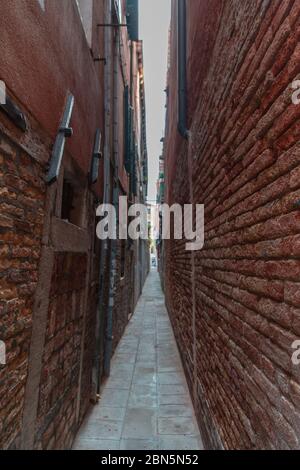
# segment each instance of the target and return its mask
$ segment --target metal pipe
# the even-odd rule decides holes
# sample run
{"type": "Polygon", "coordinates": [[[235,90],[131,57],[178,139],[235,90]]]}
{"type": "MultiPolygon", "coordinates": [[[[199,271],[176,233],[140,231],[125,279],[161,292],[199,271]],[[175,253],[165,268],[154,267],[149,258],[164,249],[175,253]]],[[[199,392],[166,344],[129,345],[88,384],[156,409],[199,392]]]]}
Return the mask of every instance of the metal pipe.
{"type": "MultiPolygon", "coordinates": [[[[104,178],[103,199],[103,203],[109,203],[111,190],[110,185],[110,144],[111,122],[111,63],[111,29],[105,29],[104,40],[104,45],[106,61],[106,65],[104,69],[104,96],[105,118],[105,125],[104,148],[103,154],[104,164],[104,178]]],[[[100,394],[101,378],[101,354],[105,312],[104,307],[105,302],[104,281],[109,250],[109,244],[108,240],[103,240],[101,244],[99,275],[98,316],[97,314],[96,337],[95,364],[93,371],[93,383],[95,384],[98,396],[100,394]]],[[[111,21],[112,13],[111,0],[105,0],[105,21],[111,21]]]]}
{"type": "Polygon", "coordinates": [[[186,0],[178,0],[178,12],[177,16],[178,32],[178,129],[181,135],[186,139],[188,135],[187,124],[187,79],[186,68],[187,64],[186,55],[187,50],[186,29],[186,0]]]}
{"type": "MultiPolygon", "coordinates": [[[[113,143],[114,165],[114,177],[113,200],[113,204],[115,208],[117,217],[117,226],[118,228],[119,200],[119,151],[118,153],[119,123],[118,107],[119,103],[119,71],[120,49],[120,32],[116,28],[115,32],[114,43],[114,64],[113,68],[114,76],[113,81],[114,85],[113,92],[113,120],[114,124],[113,131],[113,143]]],[[[108,306],[106,335],[105,340],[104,363],[104,375],[108,377],[110,374],[110,366],[112,354],[113,332],[113,312],[115,303],[117,268],[117,260],[118,240],[111,240],[110,276],[109,301],[108,306]]]]}

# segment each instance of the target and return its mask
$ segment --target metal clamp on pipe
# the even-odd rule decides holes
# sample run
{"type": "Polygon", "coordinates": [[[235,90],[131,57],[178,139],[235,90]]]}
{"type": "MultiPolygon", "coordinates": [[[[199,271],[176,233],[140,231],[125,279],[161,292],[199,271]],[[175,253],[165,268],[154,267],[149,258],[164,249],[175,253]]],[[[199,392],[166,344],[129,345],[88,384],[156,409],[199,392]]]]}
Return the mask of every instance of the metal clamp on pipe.
{"type": "Polygon", "coordinates": [[[70,126],[70,122],[74,105],[74,97],[72,94],[68,94],[67,100],[64,112],[57,136],[54,144],[50,161],[48,173],[46,177],[46,183],[50,184],[57,180],[60,170],[64,151],[65,143],[66,138],[70,138],[73,134],[73,130],[70,126]]]}

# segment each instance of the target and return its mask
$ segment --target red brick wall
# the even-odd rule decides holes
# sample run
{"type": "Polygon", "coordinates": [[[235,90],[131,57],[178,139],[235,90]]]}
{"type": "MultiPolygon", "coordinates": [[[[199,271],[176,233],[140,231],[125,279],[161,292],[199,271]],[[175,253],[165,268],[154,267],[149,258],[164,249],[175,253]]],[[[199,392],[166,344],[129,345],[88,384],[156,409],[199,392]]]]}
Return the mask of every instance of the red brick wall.
{"type": "MultiPolygon", "coordinates": [[[[1,43],[5,52],[1,55],[1,75],[11,96],[25,114],[28,128],[25,133],[18,130],[3,112],[0,117],[0,319],[0,340],[5,342],[7,349],[7,364],[0,367],[0,448],[34,447],[39,448],[69,448],[92,398],[92,369],[94,358],[95,327],[98,286],[98,276],[85,285],[92,258],[97,270],[99,263],[99,251],[93,255],[90,246],[79,247],[82,234],[87,238],[94,234],[95,210],[92,192],[88,189],[85,203],[89,221],[85,232],[74,229],[77,234],[65,253],[62,247],[66,226],[53,236],[55,218],[60,218],[61,181],[47,188],[44,182],[51,151],[58,128],[67,92],[71,91],[76,99],[71,123],[75,134],[66,144],[63,165],[75,165],[76,183],[85,189],[90,164],[96,128],[100,126],[103,133],[103,63],[94,61],[87,43],[75,0],[46,2],[46,11],[42,10],[36,0],[27,2],[5,2],[1,18],[1,43]],[[44,269],[49,250],[54,254],[54,272],[49,265],[48,280],[44,269]],[[52,279],[50,293],[44,286],[52,279]],[[38,359],[42,359],[41,370],[37,367],[38,359]],[[83,297],[89,297],[85,306],[83,297]],[[20,43],[23,51],[20,56],[20,43]]],[[[103,22],[103,1],[94,0],[93,55],[103,57],[103,32],[96,25],[103,22]]],[[[98,195],[102,193],[102,169],[99,170],[98,195]]]]}
{"type": "Polygon", "coordinates": [[[118,244],[117,255],[117,274],[116,279],[115,302],[115,306],[113,316],[113,351],[116,348],[121,338],[128,323],[129,315],[132,311],[133,305],[131,288],[131,284],[133,280],[132,273],[132,253],[126,240],[125,257],[125,266],[124,277],[121,279],[121,245],[119,240],[118,244]]]}
{"type": "Polygon", "coordinates": [[[291,82],[300,75],[300,51],[299,47],[300,5],[298,1],[208,1],[188,0],[188,66],[187,64],[190,141],[179,139],[176,127],[176,38],[174,28],[174,4],[171,40],[171,67],[169,83],[172,104],[166,142],[167,201],[205,203],[205,248],[195,253],[194,262],[181,241],[166,242],[165,286],[168,306],[183,358],[197,413],[207,447],[232,449],[299,448],[300,416],[300,369],[291,362],[292,342],[300,337],[300,303],[299,299],[300,263],[299,235],[300,227],[299,201],[300,197],[300,151],[299,142],[300,106],[293,106],[291,82]],[[193,262],[195,273],[195,300],[194,304],[191,278],[193,262]],[[191,188],[188,175],[189,160],[192,168],[191,188]]]}
{"type": "MultiPolygon", "coordinates": [[[[0,311],[1,315],[0,330],[0,340],[5,342],[7,355],[5,365],[0,367],[0,392],[1,396],[0,429],[0,449],[21,448],[21,436],[24,431],[24,412],[26,403],[29,410],[34,409],[34,397],[25,395],[30,361],[30,348],[35,335],[32,329],[34,323],[39,327],[41,320],[36,313],[39,304],[36,300],[38,285],[41,290],[43,302],[49,297],[49,305],[46,315],[46,332],[40,353],[42,357],[42,367],[37,383],[38,401],[33,436],[33,444],[36,449],[69,448],[92,398],[92,368],[94,359],[96,310],[98,299],[98,286],[99,250],[94,254],[94,274],[86,285],[89,269],[87,262],[88,253],[57,252],[54,256],[54,267],[50,270],[51,282],[50,292],[43,291],[45,276],[41,278],[41,251],[45,241],[47,218],[52,216],[45,201],[51,199],[44,182],[45,167],[1,132],[0,137],[0,205],[1,209],[0,224],[0,311]]],[[[94,233],[94,207],[88,207],[90,212],[89,233],[94,233]]],[[[76,240],[73,247],[77,249],[76,240]]]]}
{"type": "MultiPolygon", "coordinates": [[[[73,137],[69,139],[66,146],[83,171],[87,173],[90,169],[90,157],[92,153],[96,129],[100,126],[103,131],[104,102],[103,97],[103,62],[94,62],[93,57],[103,57],[103,48],[104,28],[98,28],[96,23],[103,23],[103,15],[104,1],[94,0],[92,55],[88,45],[75,0],[53,0],[45,2],[46,7],[44,12],[37,0],[24,1],[12,0],[1,4],[2,13],[0,20],[0,38],[2,53],[0,57],[1,79],[5,81],[9,93],[18,99],[23,111],[32,115],[53,142],[56,136],[60,120],[64,109],[67,93],[71,92],[76,99],[72,117],[73,137]],[[22,44],[22,53],[20,53],[20,44],[22,44]]],[[[27,134],[19,137],[23,143],[27,143],[27,134]]],[[[100,196],[102,189],[100,183],[97,187],[100,196]]]]}
{"type": "Polygon", "coordinates": [[[43,170],[40,164],[6,138],[1,131],[0,136],[0,282],[0,340],[5,342],[7,355],[5,366],[0,366],[0,449],[14,447],[19,441],[22,422],[25,388],[28,366],[29,351],[32,327],[33,297],[37,283],[39,261],[41,249],[41,240],[44,216],[45,186],[41,177],[43,170]]]}
{"type": "MultiPolygon", "coordinates": [[[[103,192],[103,157],[96,189],[87,185],[96,128],[100,127],[104,140],[104,62],[94,61],[94,57],[104,57],[104,28],[98,28],[96,23],[103,23],[103,0],[94,0],[93,33],[92,52],[88,46],[75,0],[46,2],[46,11],[42,10],[36,0],[21,2],[13,0],[6,3],[1,16],[0,41],[6,51],[0,56],[1,79],[5,80],[9,93],[26,117],[27,129],[22,133],[4,113],[0,112],[0,341],[5,341],[7,348],[7,364],[0,367],[0,448],[45,449],[69,449],[92,399],[96,400],[96,328],[99,333],[100,379],[102,378],[105,334],[109,287],[110,250],[104,253],[101,261],[101,241],[95,241],[96,208],[103,192]],[[59,180],[45,187],[45,177],[67,90],[74,94],[75,102],[71,123],[75,134],[66,144],[59,180]],[[65,175],[78,189],[78,226],[62,219],[63,179],[65,175]],[[104,297],[99,307],[100,261],[104,262],[104,297]],[[20,56],[20,43],[24,46],[20,56]]],[[[134,306],[133,277],[134,252],[130,246],[126,245],[125,276],[121,281],[120,246],[118,242],[116,295],[114,301],[113,324],[114,350],[119,342],[134,306]]],[[[118,121],[120,134],[120,180],[126,192],[129,179],[123,167],[123,86],[119,82],[119,111],[111,123],[118,121]]],[[[129,75],[129,50],[126,31],[123,27],[122,58],[125,72],[129,75]]],[[[110,182],[111,195],[114,181],[111,167],[110,182]]],[[[108,153],[113,156],[113,138],[108,153]]]]}
{"type": "MultiPolygon", "coordinates": [[[[44,449],[56,447],[62,449],[71,447],[78,424],[76,414],[77,397],[80,371],[80,347],[84,329],[85,289],[87,265],[87,254],[57,253],[55,258],[52,276],[49,309],[40,386],[38,412],[36,430],[36,445],[44,449]]],[[[85,390],[89,398],[91,395],[91,390],[86,387],[85,390]]]]}

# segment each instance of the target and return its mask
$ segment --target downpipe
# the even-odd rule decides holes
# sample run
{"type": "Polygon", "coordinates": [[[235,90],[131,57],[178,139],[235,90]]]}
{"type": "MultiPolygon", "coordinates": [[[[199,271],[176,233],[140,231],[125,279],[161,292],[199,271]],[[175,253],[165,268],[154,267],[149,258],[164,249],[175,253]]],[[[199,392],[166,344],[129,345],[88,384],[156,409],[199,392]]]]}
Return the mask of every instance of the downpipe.
{"type": "Polygon", "coordinates": [[[187,19],[186,10],[186,0],[179,0],[178,3],[177,19],[178,25],[178,130],[182,137],[188,139],[187,118],[187,77],[186,73],[187,61],[187,36],[186,23],[187,19]]]}
{"type": "MultiPolygon", "coordinates": [[[[114,62],[113,69],[114,73],[113,80],[113,120],[114,124],[113,131],[113,142],[114,164],[114,172],[113,203],[117,216],[117,228],[119,224],[118,216],[119,212],[119,164],[118,141],[119,120],[118,111],[118,102],[119,98],[118,85],[120,45],[120,35],[119,28],[115,28],[114,47],[114,62]]],[[[110,282],[109,291],[109,297],[105,343],[104,360],[104,375],[109,378],[112,353],[113,335],[113,311],[115,306],[117,267],[117,262],[118,240],[111,240],[110,274],[109,275],[110,282]]]]}
{"type": "MultiPolygon", "coordinates": [[[[111,64],[111,41],[112,35],[111,28],[105,28],[104,35],[104,44],[106,63],[104,70],[104,96],[105,118],[104,162],[104,184],[103,203],[109,203],[111,191],[110,182],[110,146],[111,124],[111,64]]],[[[95,362],[93,382],[96,386],[96,394],[100,396],[101,378],[101,351],[103,344],[102,336],[105,325],[105,309],[104,311],[105,300],[104,283],[107,266],[107,261],[109,253],[109,241],[104,239],[101,243],[101,249],[99,273],[99,283],[98,310],[96,332],[96,343],[95,362]]],[[[111,0],[105,0],[105,23],[111,23],[112,12],[111,0]]]]}

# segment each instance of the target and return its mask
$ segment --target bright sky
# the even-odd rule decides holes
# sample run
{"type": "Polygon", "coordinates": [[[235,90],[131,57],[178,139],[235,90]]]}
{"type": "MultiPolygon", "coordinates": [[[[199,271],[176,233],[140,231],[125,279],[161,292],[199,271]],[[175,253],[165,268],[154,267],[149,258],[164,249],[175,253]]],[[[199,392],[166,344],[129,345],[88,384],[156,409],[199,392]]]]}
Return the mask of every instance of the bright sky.
{"type": "Polygon", "coordinates": [[[165,108],[166,97],[164,91],[166,84],[167,63],[168,49],[168,32],[170,23],[171,5],[171,0],[139,0],[140,8],[140,38],[144,43],[144,57],[145,77],[146,99],[147,123],[147,134],[149,169],[149,179],[148,200],[156,200],[156,182],[158,177],[159,167],[159,157],[162,151],[162,145],[160,140],[164,134],[165,108]]]}

